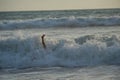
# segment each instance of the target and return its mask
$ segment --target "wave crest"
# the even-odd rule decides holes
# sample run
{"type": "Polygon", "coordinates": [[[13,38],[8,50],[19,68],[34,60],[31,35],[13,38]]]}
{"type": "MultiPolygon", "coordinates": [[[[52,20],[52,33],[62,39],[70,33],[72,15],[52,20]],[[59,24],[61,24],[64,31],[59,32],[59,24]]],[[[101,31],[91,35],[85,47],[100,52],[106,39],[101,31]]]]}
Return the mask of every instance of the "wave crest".
{"type": "Polygon", "coordinates": [[[77,17],[71,16],[67,18],[53,18],[43,19],[39,19],[23,20],[6,20],[0,21],[0,29],[17,29],[32,28],[43,28],[54,27],[58,28],[65,27],[71,27],[69,28],[73,27],[71,28],[78,27],[85,27],[100,26],[119,26],[120,24],[120,18],[118,17],[113,16],[115,17],[95,17],[97,18],[91,17],[86,17],[88,18],[84,17],[77,17]]]}
{"type": "Polygon", "coordinates": [[[85,35],[85,36],[70,40],[60,39],[52,39],[46,40],[47,50],[44,50],[41,44],[41,41],[40,36],[36,36],[31,38],[27,38],[25,39],[20,37],[18,38],[12,38],[0,41],[0,67],[3,68],[20,68],[35,67],[37,66],[42,67],[59,66],[70,67],[89,66],[102,65],[100,64],[111,65],[120,65],[120,37],[116,35],[99,35],[99,38],[98,35],[85,35]]]}

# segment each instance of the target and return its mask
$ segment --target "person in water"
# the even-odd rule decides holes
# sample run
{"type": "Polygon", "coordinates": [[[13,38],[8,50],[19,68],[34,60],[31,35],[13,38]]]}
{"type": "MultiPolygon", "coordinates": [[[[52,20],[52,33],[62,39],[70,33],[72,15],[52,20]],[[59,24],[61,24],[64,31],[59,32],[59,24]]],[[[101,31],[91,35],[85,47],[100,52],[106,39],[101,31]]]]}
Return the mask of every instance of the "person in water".
{"type": "Polygon", "coordinates": [[[42,44],[44,49],[46,49],[45,39],[44,41],[45,34],[44,34],[41,36],[42,40],[42,44]]]}

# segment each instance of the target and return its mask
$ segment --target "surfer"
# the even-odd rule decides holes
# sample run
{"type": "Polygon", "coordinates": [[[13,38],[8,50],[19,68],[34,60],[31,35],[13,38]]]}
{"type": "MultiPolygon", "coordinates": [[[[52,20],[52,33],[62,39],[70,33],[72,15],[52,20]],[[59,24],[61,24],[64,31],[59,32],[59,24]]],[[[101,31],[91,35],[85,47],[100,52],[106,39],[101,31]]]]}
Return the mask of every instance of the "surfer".
{"type": "Polygon", "coordinates": [[[42,44],[44,49],[46,49],[46,45],[44,40],[45,34],[44,34],[41,36],[42,40],[42,44]]]}

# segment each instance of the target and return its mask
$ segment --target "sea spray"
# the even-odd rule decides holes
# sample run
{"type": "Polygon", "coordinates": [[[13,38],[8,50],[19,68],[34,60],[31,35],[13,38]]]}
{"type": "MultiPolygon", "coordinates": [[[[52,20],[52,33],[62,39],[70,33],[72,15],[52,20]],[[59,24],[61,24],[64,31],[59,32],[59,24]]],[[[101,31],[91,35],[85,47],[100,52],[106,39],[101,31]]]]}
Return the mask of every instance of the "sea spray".
{"type": "Polygon", "coordinates": [[[41,40],[40,36],[37,36],[25,38],[26,37],[22,38],[20,35],[21,38],[12,39],[12,38],[4,40],[5,41],[1,40],[0,43],[0,67],[3,68],[19,68],[38,67],[45,67],[56,66],[73,67],[88,66],[103,65],[101,64],[108,65],[112,64],[116,65],[120,65],[120,58],[119,60],[120,54],[119,55],[120,49],[120,40],[119,35],[117,38],[117,35],[99,35],[102,37],[98,37],[98,35],[86,35],[77,38],[71,39],[52,39],[50,40],[46,39],[46,42],[47,48],[45,51],[43,47],[42,48],[41,40]]]}

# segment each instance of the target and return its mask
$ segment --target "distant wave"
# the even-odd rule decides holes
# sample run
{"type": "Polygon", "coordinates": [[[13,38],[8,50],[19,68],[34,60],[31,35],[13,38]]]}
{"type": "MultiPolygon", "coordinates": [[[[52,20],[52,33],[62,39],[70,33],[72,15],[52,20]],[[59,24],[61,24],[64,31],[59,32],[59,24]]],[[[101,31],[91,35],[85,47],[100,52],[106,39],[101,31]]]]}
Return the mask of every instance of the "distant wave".
{"type": "Polygon", "coordinates": [[[77,18],[73,16],[71,16],[67,18],[52,18],[42,19],[38,19],[22,20],[4,20],[0,21],[0,27],[1,31],[3,29],[18,29],[33,28],[49,28],[53,27],[57,28],[66,27],[70,28],[79,27],[86,27],[101,26],[120,26],[120,18],[119,16],[109,17],[79,17],[77,18]]]}
{"type": "Polygon", "coordinates": [[[120,37],[116,35],[99,35],[99,37],[96,35],[87,35],[73,39],[52,39],[46,40],[47,47],[47,51],[42,48],[40,36],[36,36],[29,38],[24,38],[22,35],[22,37],[5,39],[6,40],[1,39],[0,42],[0,67],[3,68],[19,68],[38,67],[50,67],[54,66],[63,67],[75,67],[86,66],[105,65],[120,65],[120,37]]]}

